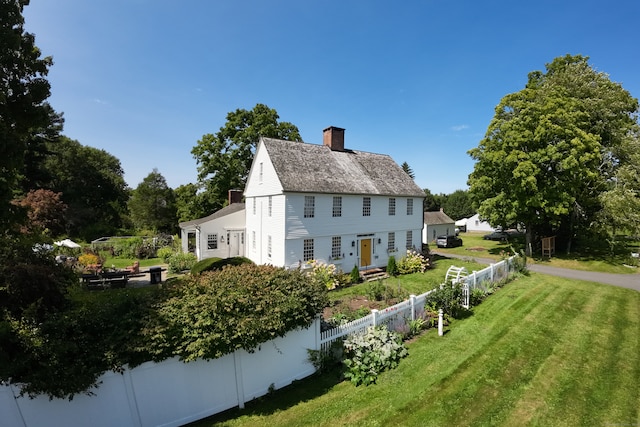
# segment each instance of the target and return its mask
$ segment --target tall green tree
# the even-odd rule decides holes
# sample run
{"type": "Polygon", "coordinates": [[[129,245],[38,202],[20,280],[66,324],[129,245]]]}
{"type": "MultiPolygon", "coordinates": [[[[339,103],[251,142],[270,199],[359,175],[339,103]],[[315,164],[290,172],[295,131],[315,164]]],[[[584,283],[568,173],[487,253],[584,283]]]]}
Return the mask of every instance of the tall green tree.
{"type": "Polygon", "coordinates": [[[152,172],[142,181],[132,193],[128,205],[131,218],[136,228],[169,233],[176,231],[177,223],[175,197],[173,190],[168,186],[164,177],[154,168],[152,172]]]}
{"type": "Polygon", "coordinates": [[[53,64],[52,57],[41,57],[41,51],[36,47],[34,35],[24,31],[23,9],[30,2],[26,0],[1,0],[0,5],[0,175],[0,229],[8,230],[10,221],[14,221],[17,207],[9,202],[20,193],[26,193],[21,184],[28,170],[34,172],[38,169],[33,166],[40,157],[36,154],[41,152],[43,141],[47,139],[54,139],[61,129],[62,117],[54,112],[47,101],[50,95],[50,85],[46,78],[49,67],[53,64]]]}
{"type": "Polygon", "coordinates": [[[298,128],[289,122],[281,122],[276,111],[263,104],[257,104],[252,110],[238,109],[227,114],[227,123],[215,134],[205,134],[192,150],[193,155],[197,162],[199,183],[207,194],[203,199],[206,203],[207,214],[224,206],[227,200],[228,190],[236,188],[244,188],[249,169],[251,165],[257,142],[261,136],[294,141],[302,141],[298,128]]]}
{"type": "Polygon", "coordinates": [[[458,220],[463,218],[467,218],[475,214],[470,196],[469,197],[468,191],[462,190],[457,190],[445,197],[442,207],[447,215],[455,220],[458,220]]]}
{"type": "Polygon", "coordinates": [[[68,207],[66,214],[67,234],[87,240],[116,233],[124,226],[129,196],[129,189],[124,179],[124,173],[119,159],[104,150],[82,145],[77,141],[63,136],[59,138],[58,143],[49,145],[49,151],[54,154],[47,157],[44,166],[51,178],[46,186],[55,192],[62,193],[62,200],[68,207]]]}
{"type": "Polygon", "coordinates": [[[536,71],[529,74],[528,82],[523,90],[505,96],[497,107],[484,139],[468,153],[477,161],[469,178],[470,193],[481,215],[494,225],[525,224],[527,235],[527,252],[531,252],[536,237],[553,234],[563,234],[569,251],[573,237],[580,228],[588,227],[601,209],[600,195],[607,187],[619,166],[621,144],[637,127],[636,118],[638,103],[620,84],[612,82],[607,75],[591,68],[586,57],[566,55],[546,65],[546,72],[536,71]]]}
{"type": "Polygon", "coordinates": [[[197,184],[189,183],[188,184],[182,185],[174,189],[176,208],[177,222],[183,222],[188,221],[203,217],[211,213],[212,212],[206,212],[204,207],[206,204],[203,200],[203,195],[198,192],[199,188],[197,184]]]}

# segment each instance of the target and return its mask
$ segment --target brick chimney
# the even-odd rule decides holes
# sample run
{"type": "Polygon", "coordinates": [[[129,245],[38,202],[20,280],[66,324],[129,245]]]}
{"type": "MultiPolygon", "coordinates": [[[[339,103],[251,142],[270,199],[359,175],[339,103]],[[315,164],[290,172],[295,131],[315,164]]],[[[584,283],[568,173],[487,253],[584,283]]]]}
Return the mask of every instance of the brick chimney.
{"type": "Polygon", "coordinates": [[[242,198],[243,192],[242,190],[232,189],[228,191],[228,197],[229,205],[233,204],[234,203],[240,203],[242,202],[242,198]]]}
{"type": "Polygon", "coordinates": [[[331,126],[323,130],[323,145],[328,146],[331,150],[336,151],[344,151],[344,135],[345,129],[331,126]]]}

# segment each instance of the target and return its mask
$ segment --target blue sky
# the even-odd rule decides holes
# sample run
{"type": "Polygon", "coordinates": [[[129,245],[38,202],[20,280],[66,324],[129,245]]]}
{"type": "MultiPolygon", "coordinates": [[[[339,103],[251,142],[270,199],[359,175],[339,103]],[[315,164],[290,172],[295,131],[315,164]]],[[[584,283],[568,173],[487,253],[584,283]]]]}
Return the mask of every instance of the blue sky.
{"type": "Polygon", "coordinates": [[[608,1],[569,1],[545,0],[536,2],[457,0],[390,1],[332,0],[323,1],[171,0],[31,0],[24,13],[27,31],[34,33],[43,55],[53,56],[54,64],[49,73],[52,106],[66,117],[64,134],[82,144],[103,149],[120,159],[127,183],[134,188],[156,167],[171,188],[196,181],[197,165],[190,151],[204,134],[216,132],[225,123],[228,112],[262,103],[277,110],[281,119],[297,125],[305,142],[321,144],[323,129],[330,126],[344,127],[346,148],[388,154],[398,163],[407,162],[415,172],[417,185],[434,193],[448,193],[465,188],[474,163],[466,152],[479,144],[502,96],[523,89],[529,73],[567,53],[589,55],[591,66],[610,75],[635,97],[640,96],[640,56],[639,39],[640,3],[636,0],[608,1]]]}

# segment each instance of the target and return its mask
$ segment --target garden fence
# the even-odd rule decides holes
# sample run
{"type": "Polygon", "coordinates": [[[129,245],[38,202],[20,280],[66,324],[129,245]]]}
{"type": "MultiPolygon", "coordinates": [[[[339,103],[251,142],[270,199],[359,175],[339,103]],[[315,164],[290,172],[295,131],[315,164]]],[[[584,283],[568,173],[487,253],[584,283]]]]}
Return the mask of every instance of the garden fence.
{"type": "MultiPolygon", "coordinates": [[[[381,310],[374,310],[366,316],[321,332],[320,343],[321,352],[327,352],[335,341],[349,335],[363,333],[371,326],[385,325],[390,330],[397,330],[405,327],[409,320],[414,320],[425,311],[425,302],[429,294],[436,290],[432,290],[417,296],[411,295],[409,299],[381,310]]],[[[506,279],[515,269],[516,258],[518,254],[494,264],[490,264],[488,267],[479,271],[475,271],[458,281],[462,284],[463,296],[461,303],[464,307],[469,308],[469,302],[470,292],[474,289],[482,289],[486,292],[488,283],[496,282],[506,279]]]]}

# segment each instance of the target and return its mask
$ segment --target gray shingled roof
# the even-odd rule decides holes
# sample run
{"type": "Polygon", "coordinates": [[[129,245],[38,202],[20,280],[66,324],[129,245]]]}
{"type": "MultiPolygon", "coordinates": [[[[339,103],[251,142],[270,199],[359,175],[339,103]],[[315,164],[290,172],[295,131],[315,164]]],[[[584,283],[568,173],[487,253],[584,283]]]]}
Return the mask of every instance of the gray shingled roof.
{"type": "Polygon", "coordinates": [[[455,223],[455,221],[448,216],[442,211],[435,211],[433,212],[424,212],[424,223],[428,225],[447,224],[455,223]]]}
{"type": "Polygon", "coordinates": [[[201,218],[189,221],[179,223],[179,226],[182,228],[201,224],[208,221],[222,217],[245,209],[245,203],[243,202],[241,203],[234,203],[223,208],[219,210],[208,216],[201,218]]]}
{"type": "Polygon", "coordinates": [[[332,151],[328,146],[293,142],[267,138],[260,138],[268,152],[284,190],[288,192],[306,192],[340,194],[359,194],[424,197],[425,193],[390,156],[352,150],[332,151]]]}

